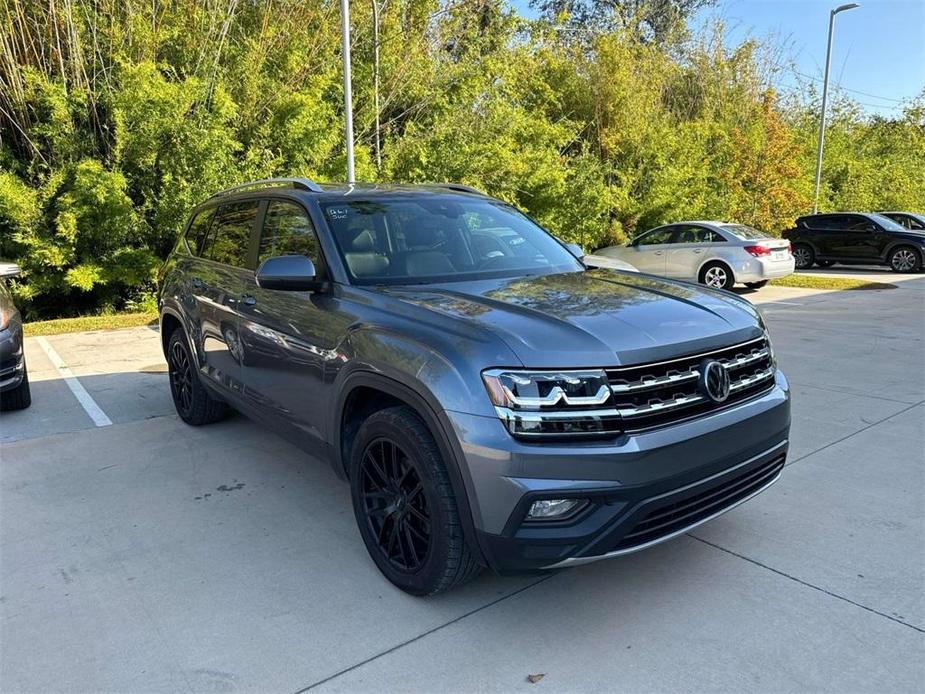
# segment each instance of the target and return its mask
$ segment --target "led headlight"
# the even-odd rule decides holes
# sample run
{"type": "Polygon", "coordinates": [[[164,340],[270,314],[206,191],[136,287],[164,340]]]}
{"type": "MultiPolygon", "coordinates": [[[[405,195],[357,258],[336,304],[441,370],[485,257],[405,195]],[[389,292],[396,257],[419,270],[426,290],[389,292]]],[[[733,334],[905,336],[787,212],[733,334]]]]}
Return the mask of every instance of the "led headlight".
{"type": "Polygon", "coordinates": [[[553,436],[600,435],[618,431],[619,415],[610,407],[612,396],[607,374],[602,370],[532,371],[499,370],[484,371],[482,375],[488,393],[497,413],[512,434],[520,436],[553,436]]]}

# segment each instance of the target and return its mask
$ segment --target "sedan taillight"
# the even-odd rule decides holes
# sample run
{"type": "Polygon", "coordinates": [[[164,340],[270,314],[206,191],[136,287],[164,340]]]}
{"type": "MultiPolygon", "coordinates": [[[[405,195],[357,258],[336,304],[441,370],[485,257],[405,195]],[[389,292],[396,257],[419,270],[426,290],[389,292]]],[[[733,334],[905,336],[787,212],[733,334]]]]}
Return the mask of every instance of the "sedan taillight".
{"type": "Polygon", "coordinates": [[[760,245],[754,245],[752,246],[745,246],[744,249],[746,251],[750,254],[756,257],[766,256],[771,255],[772,251],[769,247],[760,245]]]}

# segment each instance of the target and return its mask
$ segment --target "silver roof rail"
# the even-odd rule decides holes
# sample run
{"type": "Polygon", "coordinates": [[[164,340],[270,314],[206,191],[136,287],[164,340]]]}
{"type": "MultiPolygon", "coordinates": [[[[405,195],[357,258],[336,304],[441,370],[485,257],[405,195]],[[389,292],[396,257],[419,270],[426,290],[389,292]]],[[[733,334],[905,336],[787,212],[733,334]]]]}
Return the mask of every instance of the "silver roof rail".
{"type": "Polygon", "coordinates": [[[270,178],[246,182],[215,193],[210,197],[213,198],[232,194],[255,188],[280,187],[288,187],[297,188],[313,192],[323,192],[323,190],[318,184],[311,180],[306,178],[270,178]]]}
{"type": "Polygon", "coordinates": [[[436,183],[435,186],[459,192],[466,192],[484,196],[486,196],[486,193],[473,187],[467,185],[455,183],[436,183]]]}

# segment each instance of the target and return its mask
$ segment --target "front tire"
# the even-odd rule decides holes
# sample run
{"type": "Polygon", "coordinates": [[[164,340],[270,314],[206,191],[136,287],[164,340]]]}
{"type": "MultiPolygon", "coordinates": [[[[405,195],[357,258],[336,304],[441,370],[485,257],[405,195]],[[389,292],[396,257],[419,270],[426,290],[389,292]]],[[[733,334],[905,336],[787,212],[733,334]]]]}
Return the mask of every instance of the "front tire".
{"type": "Polygon", "coordinates": [[[732,288],[735,283],[735,279],[731,269],[723,263],[716,261],[707,263],[701,270],[699,277],[700,283],[712,288],[728,290],[732,288]]]}
{"type": "Polygon", "coordinates": [[[893,271],[903,273],[918,272],[922,265],[922,256],[918,251],[910,246],[900,246],[892,250],[888,258],[888,263],[893,271]]]}
{"type": "Polygon", "coordinates": [[[5,411],[19,410],[28,408],[31,404],[31,392],[28,377],[28,373],[24,360],[23,365],[23,376],[20,384],[16,387],[4,393],[0,394],[0,410],[5,411]]]}
{"type": "Polygon", "coordinates": [[[223,419],[227,412],[227,405],[223,402],[213,398],[202,384],[199,377],[199,371],[191,354],[182,328],[176,328],[169,339],[167,355],[170,388],[176,410],[181,419],[188,424],[196,426],[212,423],[223,419]]]}
{"type": "Polygon", "coordinates": [[[796,269],[802,270],[811,268],[815,260],[815,254],[811,246],[802,243],[800,244],[794,244],[792,252],[796,269]]]}
{"type": "Polygon", "coordinates": [[[386,578],[403,591],[420,596],[440,593],[470,580],[481,568],[471,553],[465,539],[457,505],[446,467],[432,435],[420,418],[409,407],[397,406],[378,411],[363,423],[353,443],[350,464],[350,475],[353,506],[360,533],[372,559],[386,578]]]}

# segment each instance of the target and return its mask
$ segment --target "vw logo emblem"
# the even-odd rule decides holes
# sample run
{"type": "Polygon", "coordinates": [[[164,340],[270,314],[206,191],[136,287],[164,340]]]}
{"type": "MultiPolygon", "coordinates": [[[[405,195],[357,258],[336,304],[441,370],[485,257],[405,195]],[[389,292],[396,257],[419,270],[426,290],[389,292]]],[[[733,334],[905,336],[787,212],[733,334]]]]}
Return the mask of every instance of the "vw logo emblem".
{"type": "Polygon", "coordinates": [[[701,370],[700,389],[713,401],[717,403],[723,403],[729,396],[731,383],[729,374],[727,370],[720,362],[713,360],[705,360],[701,365],[701,370]]]}

